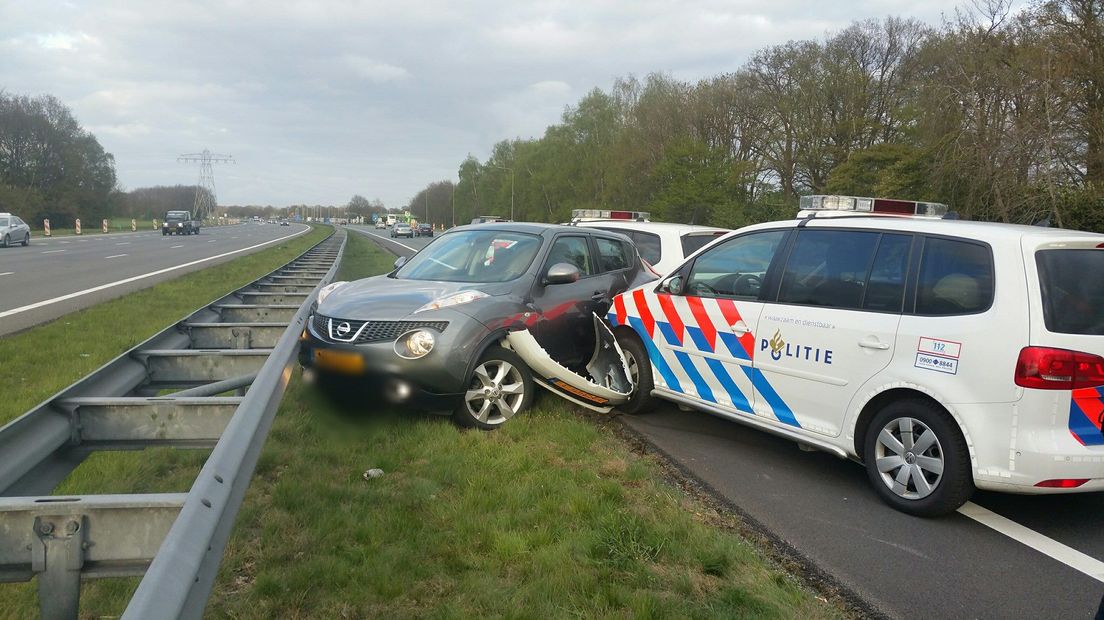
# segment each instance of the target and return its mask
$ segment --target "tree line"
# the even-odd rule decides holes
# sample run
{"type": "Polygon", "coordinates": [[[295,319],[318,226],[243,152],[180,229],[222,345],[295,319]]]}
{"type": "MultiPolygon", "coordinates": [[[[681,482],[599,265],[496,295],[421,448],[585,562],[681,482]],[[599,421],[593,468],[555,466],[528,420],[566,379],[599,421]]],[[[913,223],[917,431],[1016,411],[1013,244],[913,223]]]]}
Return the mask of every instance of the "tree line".
{"type": "Polygon", "coordinates": [[[538,139],[500,141],[485,162],[470,156],[458,166],[458,180],[432,183],[411,200],[410,210],[423,215],[428,205],[431,221],[462,224],[479,214],[509,215],[512,194],[516,220],[566,221],[575,208],[647,210],[658,220],[734,226],[794,215],[799,194],[832,193],[894,197],[943,202],[967,218],[1031,224],[1044,220],[1068,228],[1104,231],[1104,4],[1099,0],[1045,0],[1014,14],[1006,0],[990,0],[958,12],[938,27],[902,18],[860,21],[822,39],[794,41],[761,49],[733,72],[690,83],[661,74],[617,79],[609,90],[595,89],[565,111],[561,120],[538,139]]]}

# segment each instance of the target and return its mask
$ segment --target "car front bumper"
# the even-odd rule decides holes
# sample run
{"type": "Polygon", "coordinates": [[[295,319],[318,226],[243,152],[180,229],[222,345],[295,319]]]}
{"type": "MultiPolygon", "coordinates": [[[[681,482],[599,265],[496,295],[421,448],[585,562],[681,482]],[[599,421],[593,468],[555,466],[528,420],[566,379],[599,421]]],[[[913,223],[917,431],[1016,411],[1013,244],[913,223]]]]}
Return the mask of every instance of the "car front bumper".
{"type": "Polygon", "coordinates": [[[379,396],[391,403],[437,410],[452,409],[459,405],[466,390],[470,363],[480,352],[476,349],[489,333],[488,329],[476,320],[457,312],[437,311],[432,320],[449,322],[442,332],[435,332],[436,342],[432,351],[419,359],[406,359],[395,353],[395,339],[358,344],[335,342],[316,332],[313,318],[308,321],[299,352],[299,362],[304,367],[325,375],[370,397],[379,396]],[[348,369],[338,370],[319,361],[319,351],[359,360],[348,369]]]}

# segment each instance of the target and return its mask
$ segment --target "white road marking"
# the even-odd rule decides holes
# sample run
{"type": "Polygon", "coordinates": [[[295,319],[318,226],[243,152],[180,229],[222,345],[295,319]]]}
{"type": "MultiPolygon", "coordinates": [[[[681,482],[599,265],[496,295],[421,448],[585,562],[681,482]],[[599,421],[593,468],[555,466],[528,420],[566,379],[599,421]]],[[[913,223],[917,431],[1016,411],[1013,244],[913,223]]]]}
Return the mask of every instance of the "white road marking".
{"type": "Polygon", "coordinates": [[[305,227],[297,232],[261,243],[209,257],[131,277],[42,301],[5,311],[0,312],[0,318],[3,318],[93,293],[147,278],[181,269],[195,265],[240,253],[296,237],[310,231],[310,227],[305,227]]]}
{"type": "Polygon", "coordinates": [[[395,241],[392,239],[364,230],[360,229],[356,229],[357,231],[362,233],[371,235],[386,241],[416,252],[418,249],[402,243],[395,241]]]}
{"type": "Polygon", "coordinates": [[[0,273],[0,276],[11,275],[15,272],[2,272],[4,273],[0,273]]]}
{"type": "Polygon", "coordinates": [[[217,240],[211,239],[213,240],[209,240],[206,242],[210,243],[213,243],[217,240]]]}
{"type": "Polygon", "coordinates": [[[67,241],[61,241],[58,243],[63,244],[68,244],[71,242],[67,241]]]}
{"type": "Polygon", "coordinates": [[[987,509],[971,502],[968,502],[959,508],[958,512],[980,523],[1068,566],[1096,580],[1104,582],[1104,562],[1096,559],[987,509]]]}
{"type": "Polygon", "coordinates": [[[114,244],[117,246],[128,245],[131,243],[129,242],[120,242],[122,243],[118,243],[114,244]]]}
{"type": "Polygon", "coordinates": [[[183,245],[173,245],[175,246],[171,246],[170,249],[174,249],[183,247],[183,245]]]}
{"type": "Polygon", "coordinates": [[[40,253],[42,254],[48,254],[62,252],[67,251],[64,249],[58,249],[60,250],[56,250],[44,251],[40,253]]]}
{"type": "Polygon", "coordinates": [[[110,259],[128,256],[128,254],[120,254],[118,255],[114,255],[103,257],[106,259],[110,259]]]}

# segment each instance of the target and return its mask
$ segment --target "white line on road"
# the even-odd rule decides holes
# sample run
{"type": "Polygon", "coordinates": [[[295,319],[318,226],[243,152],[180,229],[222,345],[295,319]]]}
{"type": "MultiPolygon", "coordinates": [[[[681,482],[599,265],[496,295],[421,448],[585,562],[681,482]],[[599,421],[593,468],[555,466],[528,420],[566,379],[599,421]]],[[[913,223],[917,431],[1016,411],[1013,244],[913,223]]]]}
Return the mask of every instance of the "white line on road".
{"type": "Polygon", "coordinates": [[[11,275],[15,272],[6,272],[0,273],[0,276],[11,275]]]}
{"type": "Polygon", "coordinates": [[[131,243],[129,242],[120,242],[122,243],[118,243],[114,244],[117,246],[128,245],[131,243]]]}
{"type": "Polygon", "coordinates": [[[44,251],[40,253],[42,254],[48,254],[62,252],[67,251],[64,249],[58,249],[60,250],[56,250],[44,251]]]}
{"type": "Polygon", "coordinates": [[[1068,566],[1096,580],[1104,582],[1104,562],[1096,559],[987,509],[971,502],[968,502],[959,508],[958,512],[980,523],[1068,566]]]}
{"type": "Polygon", "coordinates": [[[174,249],[183,247],[183,245],[173,245],[175,246],[171,246],[170,249],[174,249]]]}
{"type": "Polygon", "coordinates": [[[386,237],[364,230],[358,229],[354,229],[358,232],[374,236],[384,241],[390,242],[405,248],[416,252],[419,249],[408,245],[398,242],[386,237]]]}
{"type": "Polygon", "coordinates": [[[120,254],[118,255],[114,255],[103,257],[106,259],[110,259],[128,256],[128,254],[120,254]]]}
{"type": "Polygon", "coordinates": [[[213,243],[217,240],[211,239],[213,240],[209,240],[206,242],[210,243],[213,243]]]}
{"type": "Polygon", "coordinates": [[[289,235],[244,248],[222,253],[217,255],[162,269],[124,279],[42,301],[5,311],[0,312],[0,318],[2,318],[93,293],[150,277],[170,272],[254,249],[296,237],[310,231],[311,227],[304,227],[303,229],[289,235]]]}

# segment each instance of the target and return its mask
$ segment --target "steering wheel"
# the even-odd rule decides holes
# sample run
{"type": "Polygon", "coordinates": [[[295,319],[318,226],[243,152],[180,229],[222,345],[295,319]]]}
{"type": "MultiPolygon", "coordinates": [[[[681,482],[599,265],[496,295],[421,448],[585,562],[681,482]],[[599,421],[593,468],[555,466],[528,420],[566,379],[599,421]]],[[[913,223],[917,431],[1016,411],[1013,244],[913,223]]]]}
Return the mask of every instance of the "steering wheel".
{"type": "Polygon", "coordinates": [[[759,293],[762,285],[762,280],[760,276],[748,273],[739,275],[733,283],[732,289],[734,294],[741,295],[754,295],[759,293]]]}

